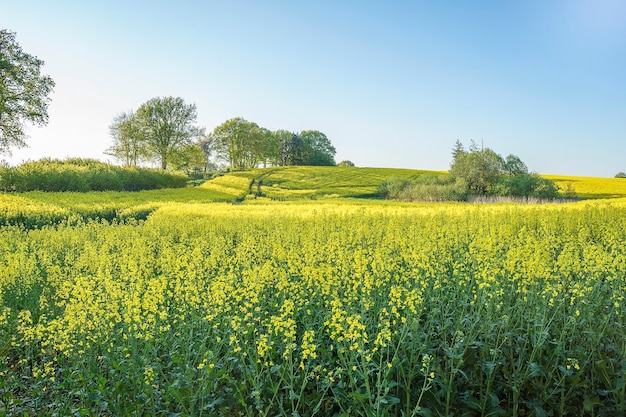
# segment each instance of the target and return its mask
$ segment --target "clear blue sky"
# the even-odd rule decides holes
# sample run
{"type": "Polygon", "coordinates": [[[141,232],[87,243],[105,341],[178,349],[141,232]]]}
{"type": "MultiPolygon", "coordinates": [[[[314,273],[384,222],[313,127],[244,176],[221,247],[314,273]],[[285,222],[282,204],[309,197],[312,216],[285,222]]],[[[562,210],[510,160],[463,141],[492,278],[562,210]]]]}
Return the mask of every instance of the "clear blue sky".
{"type": "Polygon", "coordinates": [[[21,48],[45,61],[44,71],[57,82],[49,110],[50,122],[45,128],[29,128],[29,148],[14,151],[10,163],[43,157],[81,156],[108,159],[102,152],[110,145],[109,126],[115,115],[157,96],[179,96],[198,107],[198,124],[210,130],[227,119],[240,116],[269,129],[320,130],[328,136],[337,149],[337,160],[350,159],[359,166],[448,169],[454,141],[483,143],[504,156],[515,153],[535,172],[608,177],[626,169],[626,0],[449,1],[117,1],[1,1],[0,27],[16,32],[21,48]]]}

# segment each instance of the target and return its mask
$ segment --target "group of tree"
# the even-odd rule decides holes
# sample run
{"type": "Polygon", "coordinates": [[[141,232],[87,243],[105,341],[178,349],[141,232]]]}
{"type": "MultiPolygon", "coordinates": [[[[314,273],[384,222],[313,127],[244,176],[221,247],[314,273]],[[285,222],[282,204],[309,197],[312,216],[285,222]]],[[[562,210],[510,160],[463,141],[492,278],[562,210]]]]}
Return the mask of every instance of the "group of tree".
{"type": "Polygon", "coordinates": [[[296,133],[285,130],[272,131],[261,127],[254,123],[239,117],[228,120],[215,128],[213,132],[203,141],[204,149],[215,152],[216,157],[228,163],[229,167],[234,170],[250,169],[259,165],[266,166],[313,165],[335,165],[334,157],[336,152],[335,148],[325,134],[316,130],[308,130],[296,133]]]}
{"type": "Polygon", "coordinates": [[[239,117],[228,120],[218,126],[206,136],[203,129],[196,126],[196,108],[194,104],[185,104],[182,98],[166,97],[152,99],[141,105],[138,110],[122,113],[116,116],[110,128],[113,144],[106,152],[125,165],[136,166],[143,162],[158,163],[163,170],[171,166],[189,173],[193,171],[207,171],[210,167],[215,165],[214,160],[225,163],[232,170],[244,170],[259,166],[314,165],[335,165],[334,156],[336,151],[328,138],[322,132],[311,130],[295,133],[284,130],[272,131],[239,117]]]}
{"type": "Polygon", "coordinates": [[[479,148],[473,141],[467,150],[460,141],[456,141],[452,153],[453,159],[448,174],[434,175],[424,175],[412,180],[395,178],[391,178],[382,183],[379,189],[380,195],[385,197],[406,200],[435,201],[445,201],[449,200],[464,201],[471,197],[495,196],[500,197],[528,197],[542,199],[553,199],[559,197],[559,191],[554,182],[529,171],[525,163],[518,156],[510,155],[504,158],[489,148],[479,148]]]}
{"type": "Polygon", "coordinates": [[[197,154],[201,155],[202,151],[195,142],[204,136],[204,130],[196,125],[197,113],[195,104],[186,104],[182,98],[176,97],[156,97],[145,102],[135,111],[124,112],[116,116],[109,130],[114,142],[107,152],[125,165],[130,166],[136,166],[143,162],[155,162],[164,170],[173,163],[182,165],[197,154]]]}
{"type": "Polygon", "coordinates": [[[556,198],[558,194],[558,189],[554,182],[529,171],[527,167],[518,156],[510,155],[504,158],[489,148],[479,148],[473,141],[467,151],[460,141],[456,141],[452,153],[453,159],[449,172],[451,177],[465,182],[470,195],[476,195],[483,196],[487,195],[517,197],[556,198]]]}

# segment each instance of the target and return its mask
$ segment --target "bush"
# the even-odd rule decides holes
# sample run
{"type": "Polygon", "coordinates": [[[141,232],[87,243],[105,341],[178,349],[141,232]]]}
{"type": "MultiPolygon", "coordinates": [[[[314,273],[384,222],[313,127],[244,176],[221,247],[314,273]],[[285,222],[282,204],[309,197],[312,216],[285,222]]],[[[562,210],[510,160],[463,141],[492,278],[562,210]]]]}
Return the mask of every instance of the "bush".
{"type": "Polygon", "coordinates": [[[518,197],[532,197],[545,199],[556,198],[559,196],[558,189],[553,181],[543,178],[536,174],[525,174],[521,175],[502,175],[494,186],[490,194],[497,196],[518,197]]]}
{"type": "Polygon", "coordinates": [[[356,165],[351,161],[347,160],[343,160],[337,164],[337,166],[342,167],[353,167],[356,165]]]}
{"type": "Polygon", "coordinates": [[[394,177],[390,177],[382,182],[379,186],[377,192],[378,195],[383,198],[389,198],[393,199],[398,197],[403,190],[409,183],[409,179],[394,177]]]}
{"type": "Polygon", "coordinates": [[[71,158],[66,160],[46,159],[25,163],[13,168],[9,167],[0,167],[0,191],[11,192],[44,191],[72,191],[76,192],[99,191],[135,191],[153,189],[186,187],[187,177],[181,174],[152,169],[129,167],[121,167],[105,163],[92,159],[71,158]]]}
{"type": "Polygon", "coordinates": [[[466,201],[468,188],[466,182],[462,179],[455,179],[447,175],[424,175],[411,180],[393,177],[386,180],[379,186],[378,195],[384,198],[396,199],[406,201],[466,201]]]}
{"type": "Polygon", "coordinates": [[[615,175],[615,178],[626,178],[626,173],[622,172],[620,172],[615,175]]]}
{"type": "Polygon", "coordinates": [[[448,176],[427,176],[420,177],[406,186],[398,196],[399,200],[414,201],[464,201],[467,197],[467,185],[464,180],[460,179],[455,180],[448,176]]]}

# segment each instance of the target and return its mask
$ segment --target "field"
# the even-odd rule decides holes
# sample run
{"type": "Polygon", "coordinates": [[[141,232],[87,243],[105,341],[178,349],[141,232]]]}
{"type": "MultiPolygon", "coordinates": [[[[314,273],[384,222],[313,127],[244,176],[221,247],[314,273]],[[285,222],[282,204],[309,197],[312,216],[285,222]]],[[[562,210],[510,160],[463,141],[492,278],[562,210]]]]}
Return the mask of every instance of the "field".
{"type": "MultiPolygon", "coordinates": [[[[384,177],[423,175],[422,171],[344,168],[261,169],[222,177],[196,188],[130,193],[27,193],[0,197],[0,415],[200,416],[387,416],[606,416],[626,414],[626,198],[601,199],[605,195],[623,196],[622,191],[591,184],[586,192],[598,199],[561,204],[401,203],[370,198],[384,177]],[[260,181],[263,197],[254,198],[256,186],[260,181]]],[[[591,181],[580,178],[576,188],[591,181]]]]}

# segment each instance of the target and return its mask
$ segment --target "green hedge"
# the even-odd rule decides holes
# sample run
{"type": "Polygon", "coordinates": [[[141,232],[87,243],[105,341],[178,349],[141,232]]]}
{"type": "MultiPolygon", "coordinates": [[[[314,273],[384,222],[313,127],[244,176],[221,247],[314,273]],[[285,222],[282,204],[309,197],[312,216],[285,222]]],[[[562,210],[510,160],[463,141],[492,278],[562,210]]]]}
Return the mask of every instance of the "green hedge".
{"type": "Polygon", "coordinates": [[[168,188],[178,188],[186,186],[188,178],[182,174],[153,169],[117,166],[91,159],[71,158],[66,160],[48,159],[24,163],[16,167],[0,167],[0,191],[11,192],[44,191],[73,191],[77,192],[98,191],[133,191],[168,188]]]}

